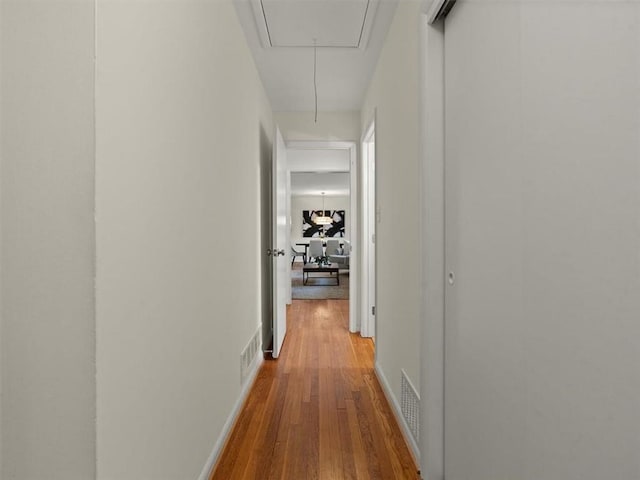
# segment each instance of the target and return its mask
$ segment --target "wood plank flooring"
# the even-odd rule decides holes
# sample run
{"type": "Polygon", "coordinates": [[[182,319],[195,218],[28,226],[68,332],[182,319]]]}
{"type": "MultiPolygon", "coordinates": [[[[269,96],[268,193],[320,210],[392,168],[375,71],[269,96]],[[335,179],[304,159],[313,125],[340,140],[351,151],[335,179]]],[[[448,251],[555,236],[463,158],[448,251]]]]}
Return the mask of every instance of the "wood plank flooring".
{"type": "Polygon", "coordinates": [[[323,480],[362,479],[419,479],[416,466],[374,373],[372,341],[348,332],[348,300],[295,300],[288,310],[288,331],[280,359],[265,361],[214,471],[212,480],[246,479],[323,480]]]}

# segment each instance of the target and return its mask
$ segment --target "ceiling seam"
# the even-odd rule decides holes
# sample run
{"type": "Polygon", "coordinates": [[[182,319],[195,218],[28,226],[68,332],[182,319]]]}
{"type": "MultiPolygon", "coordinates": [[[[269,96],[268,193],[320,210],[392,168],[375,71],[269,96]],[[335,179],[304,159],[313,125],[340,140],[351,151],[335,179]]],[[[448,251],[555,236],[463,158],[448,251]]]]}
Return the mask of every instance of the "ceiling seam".
{"type": "Polygon", "coordinates": [[[260,0],[260,4],[263,16],[265,26],[270,46],[274,47],[271,37],[271,36],[265,10],[263,2],[263,0],[260,0]]]}
{"type": "Polygon", "coordinates": [[[362,24],[360,34],[356,48],[360,48],[363,34],[365,26],[367,19],[368,9],[369,11],[370,0],[367,0],[367,4],[366,6],[362,24]]]}

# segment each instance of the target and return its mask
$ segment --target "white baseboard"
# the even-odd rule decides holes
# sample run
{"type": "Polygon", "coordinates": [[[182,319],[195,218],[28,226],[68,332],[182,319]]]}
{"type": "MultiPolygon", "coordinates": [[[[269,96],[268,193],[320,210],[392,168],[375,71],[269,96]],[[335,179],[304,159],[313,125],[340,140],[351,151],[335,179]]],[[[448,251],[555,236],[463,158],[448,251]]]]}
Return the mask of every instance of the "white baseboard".
{"type": "Polygon", "coordinates": [[[218,459],[235,423],[237,418],[254,383],[259,369],[263,362],[263,356],[260,349],[250,373],[247,376],[247,380],[243,386],[240,394],[225,424],[201,473],[197,480],[209,480],[218,459]]]}
{"type": "Polygon", "coordinates": [[[379,364],[376,361],[375,368],[375,372],[382,387],[384,394],[391,406],[395,417],[401,428],[404,437],[411,450],[418,465],[420,465],[420,450],[418,445],[412,434],[410,429],[406,422],[402,413],[400,405],[389,384],[379,364]]]}

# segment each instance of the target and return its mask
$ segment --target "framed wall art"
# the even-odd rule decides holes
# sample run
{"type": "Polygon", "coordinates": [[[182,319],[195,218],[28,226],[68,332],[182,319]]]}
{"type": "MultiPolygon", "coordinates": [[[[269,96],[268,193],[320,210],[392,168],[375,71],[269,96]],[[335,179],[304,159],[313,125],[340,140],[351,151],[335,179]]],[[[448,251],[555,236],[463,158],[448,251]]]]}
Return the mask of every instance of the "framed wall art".
{"type": "Polygon", "coordinates": [[[302,234],[304,238],[317,237],[345,237],[345,210],[302,210],[303,217],[302,222],[302,234]],[[332,218],[332,223],[327,225],[317,224],[314,219],[322,216],[326,216],[332,218]]]}

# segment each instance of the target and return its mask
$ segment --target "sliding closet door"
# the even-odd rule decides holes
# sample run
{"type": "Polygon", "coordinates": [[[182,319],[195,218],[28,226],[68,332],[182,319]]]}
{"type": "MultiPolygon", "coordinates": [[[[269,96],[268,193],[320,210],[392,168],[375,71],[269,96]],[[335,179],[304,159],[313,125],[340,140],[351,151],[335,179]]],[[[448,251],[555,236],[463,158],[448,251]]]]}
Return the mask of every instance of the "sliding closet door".
{"type": "Polygon", "coordinates": [[[447,479],[495,480],[499,478],[520,479],[519,439],[505,433],[521,429],[524,386],[520,373],[522,362],[521,330],[523,326],[519,313],[522,303],[521,267],[522,221],[522,186],[519,124],[512,119],[519,117],[520,100],[518,63],[519,47],[516,32],[519,27],[519,10],[515,2],[499,2],[500,7],[485,8],[486,2],[465,2],[456,6],[447,17],[445,26],[446,144],[446,275],[446,373],[445,460],[447,479]]]}
{"type": "Polygon", "coordinates": [[[570,480],[607,478],[623,480],[640,477],[640,300],[640,6],[636,2],[460,1],[445,19],[446,146],[446,247],[445,464],[447,480],[570,480]]]}

